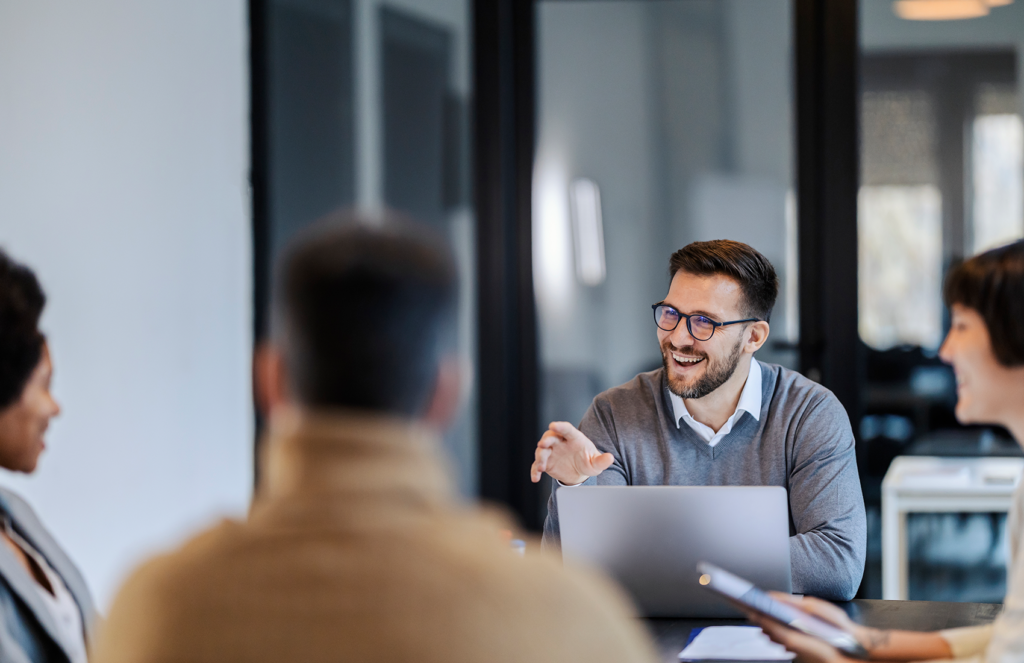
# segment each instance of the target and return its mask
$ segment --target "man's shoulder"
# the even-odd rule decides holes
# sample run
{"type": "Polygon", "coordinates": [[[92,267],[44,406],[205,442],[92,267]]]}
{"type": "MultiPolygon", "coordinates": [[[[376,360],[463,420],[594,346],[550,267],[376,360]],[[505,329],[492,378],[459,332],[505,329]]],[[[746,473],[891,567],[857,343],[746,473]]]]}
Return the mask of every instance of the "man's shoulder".
{"type": "Polygon", "coordinates": [[[400,652],[419,646],[424,661],[453,660],[480,660],[490,654],[490,643],[513,640],[535,657],[550,648],[569,659],[574,648],[585,648],[589,660],[654,660],[644,656],[646,643],[627,618],[627,605],[611,584],[585,573],[563,569],[559,559],[532,550],[525,558],[516,556],[501,539],[499,527],[506,522],[478,509],[443,509],[429,518],[381,524],[379,520],[341,528],[345,537],[306,531],[299,523],[284,527],[280,520],[221,524],[169,554],[152,559],[133,574],[115,601],[101,649],[122,649],[125,634],[143,631],[154,634],[146,646],[176,647],[192,654],[190,642],[169,643],[166,638],[189,632],[193,641],[214,648],[230,640],[223,629],[252,620],[290,634],[307,633],[294,642],[330,642],[339,651],[367,646],[400,652]],[[321,615],[334,615],[333,626],[305,621],[293,611],[295,605],[316,605],[321,615]],[[358,620],[345,620],[355,611],[384,631],[359,631],[358,620]],[[421,641],[422,628],[443,635],[444,642],[421,641]],[[410,629],[401,614],[417,614],[420,628],[410,629]],[[459,655],[452,655],[450,638],[460,639],[459,655]]]}
{"type": "Polygon", "coordinates": [[[838,427],[850,430],[850,420],[845,408],[831,390],[793,370],[778,365],[761,363],[764,376],[768,376],[763,387],[766,400],[764,407],[776,415],[779,420],[788,422],[796,419],[801,427],[834,429],[838,427]]]}
{"type": "Polygon", "coordinates": [[[647,409],[654,406],[661,395],[663,387],[663,367],[651,371],[640,373],[628,381],[622,384],[603,391],[594,398],[594,402],[613,411],[640,408],[647,409]]]}
{"type": "Polygon", "coordinates": [[[240,522],[224,520],[195,535],[176,549],[154,555],[135,568],[120,589],[115,605],[125,603],[135,606],[142,604],[158,604],[165,608],[170,608],[179,600],[187,596],[194,596],[196,590],[209,585],[208,581],[218,576],[220,569],[230,565],[231,548],[237,544],[240,522]]]}
{"type": "Polygon", "coordinates": [[[547,552],[535,551],[525,558],[513,560],[502,569],[499,591],[493,591],[490,597],[479,597],[483,602],[500,596],[507,610],[505,629],[517,622],[533,636],[544,653],[555,654],[551,660],[563,660],[576,657],[593,661],[650,661],[656,658],[647,635],[639,628],[630,602],[619,588],[602,575],[563,562],[560,557],[547,552]],[[537,602],[537,595],[546,597],[542,602],[537,602]]]}
{"type": "Polygon", "coordinates": [[[780,365],[759,362],[764,376],[762,380],[764,395],[770,398],[772,402],[789,407],[803,407],[816,406],[820,404],[834,404],[841,407],[833,392],[822,385],[808,378],[799,372],[780,365]]]}

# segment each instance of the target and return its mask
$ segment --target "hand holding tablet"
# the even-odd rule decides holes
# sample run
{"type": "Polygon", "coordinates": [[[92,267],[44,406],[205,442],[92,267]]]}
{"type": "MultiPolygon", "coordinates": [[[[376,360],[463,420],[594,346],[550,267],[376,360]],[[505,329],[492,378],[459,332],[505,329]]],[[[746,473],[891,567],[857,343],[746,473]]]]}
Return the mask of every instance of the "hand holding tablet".
{"type": "Polygon", "coordinates": [[[868,659],[868,653],[854,635],[841,627],[853,628],[853,623],[836,607],[836,614],[829,612],[828,616],[835,624],[802,609],[780,595],[776,598],[743,579],[708,563],[699,563],[697,569],[700,574],[699,583],[724,597],[744,611],[774,639],[779,640],[785,645],[790,637],[787,632],[797,631],[818,641],[809,648],[817,655],[810,658],[825,660],[837,659],[840,653],[859,659],[868,659]]]}

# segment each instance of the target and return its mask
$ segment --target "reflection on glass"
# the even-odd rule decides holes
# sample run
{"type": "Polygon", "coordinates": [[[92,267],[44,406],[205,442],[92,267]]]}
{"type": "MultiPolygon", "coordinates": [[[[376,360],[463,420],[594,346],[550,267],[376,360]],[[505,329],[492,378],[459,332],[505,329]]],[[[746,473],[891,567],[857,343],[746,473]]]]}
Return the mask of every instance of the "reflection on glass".
{"type": "Polygon", "coordinates": [[[942,336],[940,305],[936,297],[941,285],[941,195],[934,185],[910,186],[866,186],[861,188],[858,199],[860,331],[861,338],[873,348],[885,350],[899,344],[911,344],[926,348],[937,348],[942,336]]]}
{"type": "Polygon", "coordinates": [[[791,0],[668,0],[660,2],[564,0],[538,3],[538,140],[534,172],[534,279],[537,299],[542,383],[541,424],[554,420],[579,421],[595,394],[662,365],[650,305],[663,299],[668,289],[668,259],[672,252],[692,241],[726,238],[750,243],[772,261],[781,279],[781,292],[771,320],[771,340],[757,355],[761,360],[795,365],[795,352],[783,342],[796,339],[796,246],[792,167],[791,0]]]}
{"type": "MultiPolygon", "coordinates": [[[[475,221],[469,188],[470,167],[469,108],[471,93],[470,0],[271,0],[266,4],[267,40],[268,193],[271,249],[276,254],[293,234],[317,218],[337,208],[354,206],[370,212],[386,205],[429,224],[451,241],[463,284],[459,307],[458,350],[467,366],[475,360],[475,221]]],[[[477,474],[475,393],[470,393],[459,417],[445,439],[460,487],[466,495],[476,492],[477,474]]]]}
{"type": "MultiPolygon", "coordinates": [[[[1020,454],[1020,448],[998,431],[959,426],[954,417],[955,377],[935,354],[949,323],[941,297],[942,277],[951,264],[978,251],[1024,235],[1024,172],[1021,165],[1024,142],[1021,119],[1024,102],[1018,83],[1024,50],[1024,2],[982,8],[981,17],[967,20],[923,21],[900,19],[900,8],[927,3],[860,0],[861,168],[858,221],[860,338],[867,344],[863,419],[855,423],[863,450],[859,459],[869,516],[869,550],[879,550],[881,482],[894,456],[908,454],[947,456],[1020,454]]],[[[993,554],[1002,538],[1000,521],[987,515],[947,516],[920,515],[909,523],[907,551],[910,557],[910,599],[999,601],[1006,591],[1003,555],[993,554]]],[[[869,554],[862,595],[881,597],[880,559],[869,554]]]]}
{"type": "Polygon", "coordinates": [[[973,250],[974,254],[1024,236],[1024,125],[1019,114],[981,115],[974,120],[973,131],[974,204],[973,250]]]}

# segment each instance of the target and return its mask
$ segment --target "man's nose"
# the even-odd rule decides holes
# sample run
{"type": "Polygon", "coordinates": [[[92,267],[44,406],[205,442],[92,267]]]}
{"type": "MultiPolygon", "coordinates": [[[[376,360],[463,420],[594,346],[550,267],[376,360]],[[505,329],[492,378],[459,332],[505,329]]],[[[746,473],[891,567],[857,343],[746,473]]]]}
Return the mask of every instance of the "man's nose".
{"type": "Polygon", "coordinates": [[[694,345],[696,339],[691,335],[685,320],[682,319],[670,336],[670,341],[676,348],[688,347],[694,345]]]}

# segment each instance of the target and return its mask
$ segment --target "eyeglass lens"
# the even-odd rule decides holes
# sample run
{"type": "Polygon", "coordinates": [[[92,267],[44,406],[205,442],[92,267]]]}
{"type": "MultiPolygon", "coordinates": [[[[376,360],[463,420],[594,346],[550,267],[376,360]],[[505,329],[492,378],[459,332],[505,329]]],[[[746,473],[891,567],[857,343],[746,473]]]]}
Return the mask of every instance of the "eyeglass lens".
{"type": "MultiPolygon", "coordinates": [[[[715,330],[715,326],[709,318],[699,316],[691,316],[688,320],[688,330],[695,339],[705,341],[711,338],[715,330]]],[[[654,309],[655,319],[658,327],[666,331],[673,331],[678,325],[683,316],[676,310],[668,306],[659,306],[654,309]]]]}

